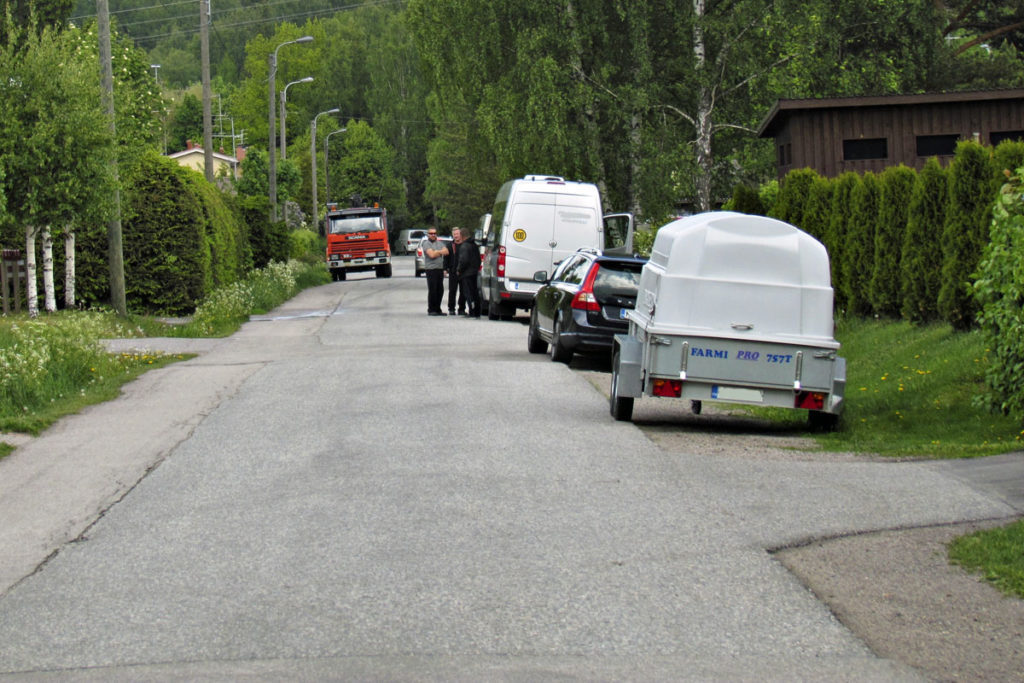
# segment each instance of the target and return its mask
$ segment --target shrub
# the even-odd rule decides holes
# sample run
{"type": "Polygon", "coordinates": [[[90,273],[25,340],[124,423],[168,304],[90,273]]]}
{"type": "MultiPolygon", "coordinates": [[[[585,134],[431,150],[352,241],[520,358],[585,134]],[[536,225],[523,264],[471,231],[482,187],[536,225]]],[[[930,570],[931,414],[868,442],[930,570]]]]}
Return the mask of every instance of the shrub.
{"type": "Polygon", "coordinates": [[[804,211],[801,223],[796,226],[823,242],[829,226],[834,185],[833,181],[817,175],[812,181],[804,207],[804,211]]]}
{"type": "Polygon", "coordinates": [[[907,227],[909,205],[917,174],[911,169],[902,165],[887,168],[881,175],[881,189],[879,215],[874,240],[874,256],[869,292],[872,307],[876,314],[896,318],[900,315],[901,267],[904,239],[907,227]]]}
{"type": "Polygon", "coordinates": [[[941,316],[957,330],[968,330],[975,322],[977,304],[970,291],[969,285],[988,237],[992,203],[997,190],[992,158],[989,150],[975,142],[961,141],[957,146],[955,157],[948,173],[949,191],[949,203],[943,235],[944,256],[938,305],[941,316]]]}
{"type": "Polygon", "coordinates": [[[939,320],[937,304],[940,286],[940,273],[942,266],[942,228],[948,203],[948,183],[945,170],[934,156],[928,160],[916,179],[910,201],[906,232],[903,239],[901,277],[901,313],[904,318],[915,323],[933,322],[939,320]]]}
{"type": "Polygon", "coordinates": [[[734,188],[731,200],[724,208],[742,213],[757,215],[765,215],[765,208],[757,190],[745,185],[738,185],[734,188]]]}
{"type": "Polygon", "coordinates": [[[808,168],[792,170],[785,176],[781,184],[777,199],[769,214],[770,216],[789,223],[799,227],[803,222],[806,201],[812,184],[818,176],[814,171],[808,168]]]}
{"type": "Polygon", "coordinates": [[[847,303],[843,283],[846,277],[844,258],[844,250],[848,235],[848,227],[851,209],[851,192],[859,181],[859,176],[853,172],[844,172],[833,183],[832,203],[828,230],[823,241],[829,253],[835,306],[837,310],[845,310],[847,303]]]}
{"type": "Polygon", "coordinates": [[[985,372],[986,390],[978,399],[1001,413],[1024,419],[1024,316],[1022,309],[1024,302],[1024,179],[1021,168],[1002,187],[995,204],[990,230],[990,239],[978,264],[978,277],[970,288],[979,308],[977,319],[989,350],[989,362],[985,372]]]}
{"type": "Polygon", "coordinates": [[[312,263],[325,261],[325,251],[321,247],[320,239],[316,232],[308,229],[298,229],[290,232],[288,236],[290,258],[296,259],[312,263]]]}
{"type": "Polygon", "coordinates": [[[867,171],[850,190],[851,208],[843,257],[843,279],[841,284],[848,311],[854,315],[869,315],[872,311],[869,295],[870,277],[873,269],[874,243],[881,191],[880,183],[877,175],[867,171]]]}

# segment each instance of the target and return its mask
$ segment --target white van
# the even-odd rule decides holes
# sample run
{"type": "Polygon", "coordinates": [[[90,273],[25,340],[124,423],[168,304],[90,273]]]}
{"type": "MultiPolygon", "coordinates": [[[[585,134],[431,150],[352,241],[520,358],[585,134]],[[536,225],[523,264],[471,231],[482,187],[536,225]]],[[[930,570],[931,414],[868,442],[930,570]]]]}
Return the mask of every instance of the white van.
{"type": "Polygon", "coordinates": [[[427,233],[426,229],[405,229],[400,231],[395,244],[395,251],[404,254],[414,253],[419,244],[427,233]]]}
{"type": "Polygon", "coordinates": [[[593,184],[566,180],[556,176],[529,175],[505,183],[498,192],[489,220],[480,226],[485,230],[484,254],[481,275],[482,310],[492,319],[513,317],[517,309],[529,309],[540,284],[533,279],[537,271],[553,272],[558,263],[582,247],[628,253],[632,245],[632,216],[625,236],[622,230],[609,231],[607,244],[601,201],[597,187],[593,184]]]}

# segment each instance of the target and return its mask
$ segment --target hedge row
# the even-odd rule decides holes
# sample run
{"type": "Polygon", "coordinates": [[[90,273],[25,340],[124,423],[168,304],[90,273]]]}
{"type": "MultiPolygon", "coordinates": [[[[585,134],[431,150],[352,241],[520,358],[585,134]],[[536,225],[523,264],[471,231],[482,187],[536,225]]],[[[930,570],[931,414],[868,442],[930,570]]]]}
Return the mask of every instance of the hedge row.
{"type": "MultiPolygon", "coordinates": [[[[292,247],[285,224],[268,222],[268,199],[231,195],[206,182],[202,175],[153,152],[126,170],[121,200],[122,234],[127,304],[131,312],[176,315],[191,313],[202,299],[217,287],[239,281],[255,268],[262,268],[272,261],[288,261],[292,247]]],[[[109,274],[106,224],[76,225],[76,304],[87,307],[109,301],[109,274]]],[[[61,234],[55,234],[54,259],[58,303],[64,301],[64,253],[61,234]]],[[[1,235],[4,247],[24,249],[24,237],[13,233],[1,235]]]]}
{"type": "MultiPolygon", "coordinates": [[[[933,157],[919,173],[902,165],[888,168],[883,173],[845,173],[834,179],[823,178],[810,169],[793,170],[783,178],[776,202],[766,214],[800,227],[823,242],[829,251],[837,310],[848,315],[900,318],[919,323],[945,320],[958,330],[970,329],[976,322],[979,308],[972,286],[984,248],[988,244],[993,205],[1005,172],[1024,166],[1024,143],[1007,140],[994,149],[967,140],[959,143],[952,163],[945,169],[933,157]]],[[[750,189],[736,191],[731,208],[756,213],[759,197],[750,189]]]]}

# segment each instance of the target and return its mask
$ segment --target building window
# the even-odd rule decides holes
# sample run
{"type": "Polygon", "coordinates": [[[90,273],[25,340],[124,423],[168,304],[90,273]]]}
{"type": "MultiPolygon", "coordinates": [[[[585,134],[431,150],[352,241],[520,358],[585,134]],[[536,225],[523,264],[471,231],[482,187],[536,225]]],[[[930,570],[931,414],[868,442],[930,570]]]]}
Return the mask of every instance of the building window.
{"type": "Polygon", "coordinates": [[[948,134],[946,135],[924,135],[916,137],[916,151],[918,157],[946,156],[950,156],[954,155],[957,142],[961,137],[957,134],[948,134]]]}
{"type": "Polygon", "coordinates": [[[990,135],[990,143],[992,146],[996,146],[1001,142],[1005,140],[1009,140],[1024,141],[1024,131],[1001,131],[999,132],[992,132],[990,135]]]}
{"type": "Polygon", "coordinates": [[[851,139],[843,140],[843,157],[844,161],[848,161],[874,159],[888,159],[887,138],[874,138],[872,139],[851,139]]]}
{"type": "Polygon", "coordinates": [[[778,146],[778,163],[780,167],[788,166],[792,163],[791,144],[788,143],[778,146]]]}

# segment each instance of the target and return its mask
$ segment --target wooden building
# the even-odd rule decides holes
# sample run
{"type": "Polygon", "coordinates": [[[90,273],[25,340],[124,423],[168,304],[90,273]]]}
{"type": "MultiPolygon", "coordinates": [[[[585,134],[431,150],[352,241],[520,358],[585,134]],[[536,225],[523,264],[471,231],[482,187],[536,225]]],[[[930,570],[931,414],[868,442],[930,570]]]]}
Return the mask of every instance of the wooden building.
{"type": "Polygon", "coordinates": [[[958,140],[971,139],[993,146],[1006,139],[1024,139],[1024,89],[867,97],[779,100],[760,124],[758,137],[774,138],[779,179],[791,170],[808,167],[827,177],[835,177],[846,171],[880,171],[887,167],[902,164],[920,170],[928,158],[935,156],[945,163],[951,160],[958,140]]]}

